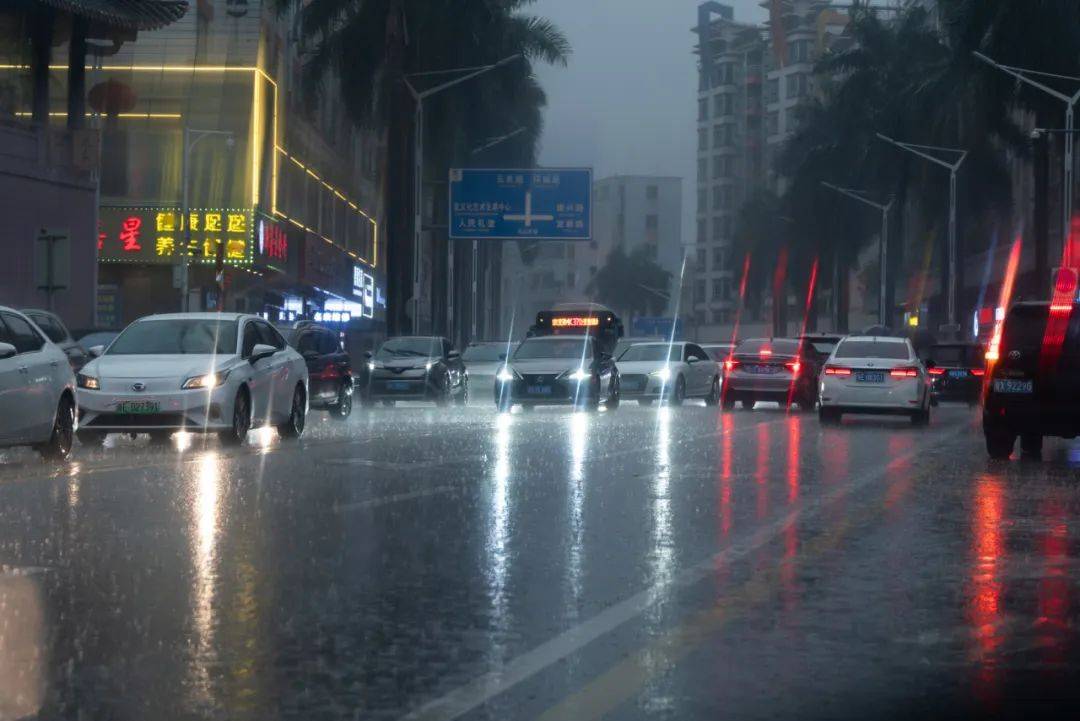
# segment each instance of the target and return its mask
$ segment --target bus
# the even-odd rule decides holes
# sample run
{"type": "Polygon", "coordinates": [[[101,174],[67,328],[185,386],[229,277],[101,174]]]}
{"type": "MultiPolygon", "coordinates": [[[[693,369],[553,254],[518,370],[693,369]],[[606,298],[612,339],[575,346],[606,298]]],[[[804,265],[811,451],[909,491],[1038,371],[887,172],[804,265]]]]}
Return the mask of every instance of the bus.
{"type": "Polygon", "coordinates": [[[600,342],[601,350],[611,355],[624,332],[622,321],[608,307],[594,303],[569,303],[556,305],[553,309],[541,311],[537,314],[535,324],[528,330],[527,337],[562,335],[592,335],[600,342]]]}

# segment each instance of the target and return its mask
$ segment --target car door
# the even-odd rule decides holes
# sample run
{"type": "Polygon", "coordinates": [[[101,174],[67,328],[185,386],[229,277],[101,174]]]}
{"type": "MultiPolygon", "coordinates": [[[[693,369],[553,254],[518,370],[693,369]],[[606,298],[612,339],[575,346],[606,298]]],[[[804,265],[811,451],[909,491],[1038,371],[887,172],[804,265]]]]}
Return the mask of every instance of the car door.
{"type": "Polygon", "coordinates": [[[695,358],[694,367],[699,379],[699,391],[701,395],[707,395],[711,390],[713,378],[717,375],[717,367],[715,363],[704,349],[695,344],[689,344],[691,354],[691,358],[695,358]]]}
{"type": "Polygon", "coordinates": [[[683,344],[681,357],[685,382],[685,391],[687,396],[695,396],[701,394],[701,380],[700,365],[695,359],[692,363],[692,358],[695,358],[692,348],[690,344],[683,344]]]}
{"type": "Polygon", "coordinates": [[[23,389],[17,394],[23,401],[17,404],[19,419],[15,423],[22,441],[40,441],[51,427],[56,406],[56,379],[59,375],[60,353],[46,351],[55,347],[48,344],[45,337],[28,321],[15,313],[1,313],[11,344],[16,347],[16,354],[13,358],[17,371],[22,376],[23,389]]]}
{"type": "Polygon", "coordinates": [[[327,360],[321,350],[320,346],[322,342],[322,332],[312,328],[300,332],[295,345],[296,351],[304,358],[309,376],[309,389],[312,399],[321,399],[325,397],[327,383],[320,377],[327,360]]]}
{"type": "MultiPolygon", "coordinates": [[[[0,360],[0,443],[8,444],[19,441],[25,432],[26,407],[29,402],[29,391],[25,376],[20,369],[21,360],[18,354],[0,360]]],[[[0,342],[15,345],[3,319],[5,314],[0,314],[0,342]]]]}
{"type": "MultiPolygon", "coordinates": [[[[251,409],[253,426],[258,426],[265,423],[269,407],[271,380],[271,364],[269,358],[264,358],[250,364],[249,380],[248,384],[251,396],[251,409]]],[[[263,342],[254,319],[247,319],[244,324],[241,334],[242,339],[241,352],[242,358],[250,361],[254,347],[263,342]]]]}
{"type": "Polygon", "coordinates": [[[345,351],[336,333],[325,330],[320,332],[319,341],[319,348],[324,360],[324,374],[327,368],[333,368],[337,371],[328,373],[331,379],[327,384],[328,399],[336,398],[342,380],[349,378],[350,370],[349,356],[345,351]]]}
{"type": "Polygon", "coordinates": [[[271,422],[282,422],[287,419],[291,409],[293,391],[303,363],[290,353],[286,352],[287,344],[282,336],[267,322],[259,320],[256,323],[260,334],[261,342],[276,349],[275,354],[266,360],[270,361],[272,397],[271,422]]]}

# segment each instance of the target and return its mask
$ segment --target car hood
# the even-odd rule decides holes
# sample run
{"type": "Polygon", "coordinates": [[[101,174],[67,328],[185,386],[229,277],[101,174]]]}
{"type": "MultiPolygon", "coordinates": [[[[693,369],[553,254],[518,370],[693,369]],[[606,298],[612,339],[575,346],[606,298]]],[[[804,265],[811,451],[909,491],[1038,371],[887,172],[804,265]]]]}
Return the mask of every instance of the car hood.
{"type": "Polygon", "coordinates": [[[100,379],[142,379],[165,378],[187,378],[219,370],[230,370],[242,362],[236,355],[188,355],[166,356],[140,355],[104,355],[88,363],[83,369],[84,374],[96,376],[100,379]]]}
{"type": "Polygon", "coordinates": [[[668,362],[659,360],[653,361],[637,361],[617,362],[616,365],[621,374],[647,374],[668,367],[673,370],[682,365],[678,362],[668,362]]]}
{"type": "Polygon", "coordinates": [[[542,374],[561,373],[582,367],[581,359],[532,359],[520,361],[511,361],[509,364],[512,369],[520,374],[542,374]]]}
{"type": "Polygon", "coordinates": [[[466,363],[466,369],[468,373],[476,375],[495,375],[500,368],[504,365],[504,361],[482,361],[476,362],[466,363]]]}
{"type": "Polygon", "coordinates": [[[435,363],[443,360],[439,357],[431,357],[411,356],[404,358],[396,358],[384,361],[375,360],[376,368],[404,370],[416,368],[423,368],[429,363],[435,363]]]}

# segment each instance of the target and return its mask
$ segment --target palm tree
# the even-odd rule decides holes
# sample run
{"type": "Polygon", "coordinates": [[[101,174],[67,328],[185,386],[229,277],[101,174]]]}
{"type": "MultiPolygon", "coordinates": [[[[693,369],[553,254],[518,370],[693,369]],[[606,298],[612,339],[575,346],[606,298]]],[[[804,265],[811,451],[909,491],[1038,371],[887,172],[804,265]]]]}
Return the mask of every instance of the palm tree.
{"type": "Polygon", "coordinates": [[[548,20],[523,12],[532,0],[309,0],[278,0],[280,9],[299,8],[301,33],[311,43],[305,73],[311,92],[317,94],[329,81],[339,84],[349,115],[357,124],[389,134],[386,167],[388,210],[391,220],[388,264],[391,331],[404,326],[404,302],[410,294],[411,242],[407,242],[412,214],[409,176],[413,106],[402,81],[406,76],[489,64],[518,53],[523,60],[505,66],[478,81],[457,86],[453,91],[431,97],[425,104],[425,178],[442,178],[449,166],[468,164],[471,150],[491,137],[524,127],[524,131],[484,156],[486,162],[512,167],[533,166],[542,127],[542,112],[547,99],[533,72],[534,63],[565,64],[571,50],[567,38],[548,20]]]}

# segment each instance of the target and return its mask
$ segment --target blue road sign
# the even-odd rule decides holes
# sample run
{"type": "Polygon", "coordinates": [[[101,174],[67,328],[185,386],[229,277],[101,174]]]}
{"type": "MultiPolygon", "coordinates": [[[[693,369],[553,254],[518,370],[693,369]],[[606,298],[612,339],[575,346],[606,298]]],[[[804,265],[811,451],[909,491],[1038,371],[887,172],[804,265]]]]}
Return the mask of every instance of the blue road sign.
{"type": "Polygon", "coordinates": [[[592,174],[590,169],[451,169],[450,174],[450,199],[449,236],[455,239],[591,240],[591,196],[592,174]]]}
{"type": "Polygon", "coordinates": [[[683,325],[681,319],[676,319],[669,317],[637,317],[632,320],[632,336],[658,336],[670,338],[674,327],[674,339],[681,339],[683,335],[683,325]]]}

